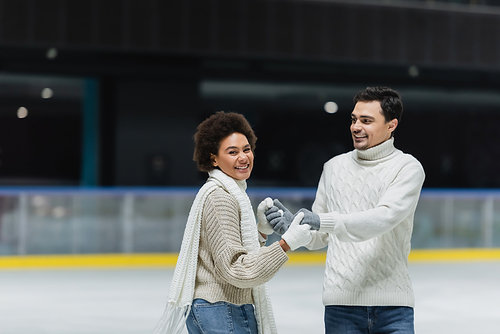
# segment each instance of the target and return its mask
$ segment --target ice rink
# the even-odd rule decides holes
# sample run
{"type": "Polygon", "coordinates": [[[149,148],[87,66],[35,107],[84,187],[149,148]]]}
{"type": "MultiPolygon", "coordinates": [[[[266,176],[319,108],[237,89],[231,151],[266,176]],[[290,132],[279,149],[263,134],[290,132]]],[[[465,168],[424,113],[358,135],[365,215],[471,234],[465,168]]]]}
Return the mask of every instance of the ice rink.
{"type": "MultiPolygon", "coordinates": [[[[138,334],[151,333],[163,309],[173,269],[127,269],[89,270],[76,269],[72,270],[0,270],[0,333],[5,334],[115,334],[138,334]]],[[[415,321],[417,334],[485,334],[500,333],[500,262],[482,263],[414,264],[410,265],[416,298],[415,321]]],[[[279,333],[304,334],[324,333],[323,324],[323,308],[321,297],[323,267],[318,266],[308,267],[285,266],[269,284],[279,333]]]]}

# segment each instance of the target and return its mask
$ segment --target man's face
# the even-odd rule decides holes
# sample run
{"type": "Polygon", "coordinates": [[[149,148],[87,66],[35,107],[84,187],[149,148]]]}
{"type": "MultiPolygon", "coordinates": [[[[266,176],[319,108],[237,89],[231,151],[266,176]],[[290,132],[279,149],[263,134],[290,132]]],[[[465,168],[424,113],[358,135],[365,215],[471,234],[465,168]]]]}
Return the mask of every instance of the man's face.
{"type": "Polygon", "coordinates": [[[381,106],[379,101],[368,101],[366,102],[357,102],[351,116],[351,126],[350,128],[353,140],[354,148],[362,151],[375,146],[389,139],[390,139],[392,132],[396,129],[398,122],[396,118],[387,123],[384,116],[382,113],[381,106]]]}

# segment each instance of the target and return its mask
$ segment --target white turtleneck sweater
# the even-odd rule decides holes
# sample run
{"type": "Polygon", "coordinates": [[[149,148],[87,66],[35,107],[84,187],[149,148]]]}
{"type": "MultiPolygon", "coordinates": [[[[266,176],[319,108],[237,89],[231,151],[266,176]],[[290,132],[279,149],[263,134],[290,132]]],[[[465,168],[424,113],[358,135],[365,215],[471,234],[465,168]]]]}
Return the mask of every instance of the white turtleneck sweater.
{"type": "Polygon", "coordinates": [[[320,216],[321,222],[320,230],[313,233],[313,240],[306,247],[310,249],[317,249],[328,246],[323,292],[323,305],[392,306],[414,306],[414,297],[407,266],[414,215],[425,175],[422,166],[413,156],[404,153],[394,147],[394,138],[381,144],[366,150],[356,150],[334,157],[325,164],[319,183],[315,201],[311,210],[320,216]]]}

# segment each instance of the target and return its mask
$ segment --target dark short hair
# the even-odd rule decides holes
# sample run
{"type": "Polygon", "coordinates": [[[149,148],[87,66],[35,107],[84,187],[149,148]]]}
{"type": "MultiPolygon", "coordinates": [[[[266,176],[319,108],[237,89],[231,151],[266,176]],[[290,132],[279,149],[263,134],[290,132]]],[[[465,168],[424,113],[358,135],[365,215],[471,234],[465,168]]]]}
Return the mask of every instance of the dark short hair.
{"type": "Polygon", "coordinates": [[[401,120],[403,109],[401,98],[398,92],[390,88],[381,86],[377,86],[375,87],[369,87],[357,93],[353,99],[355,104],[359,102],[379,101],[381,106],[382,112],[385,118],[386,122],[388,122],[394,119],[401,120]]]}
{"type": "Polygon", "coordinates": [[[208,172],[216,168],[213,166],[212,155],[217,155],[219,150],[221,141],[228,136],[234,133],[240,133],[245,135],[251,147],[253,153],[255,150],[257,138],[252,128],[243,115],[232,112],[227,113],[220,111],[212,115],[201,123],[200,123],[194,136],[195,147],[194,152],[193,159],[197,164],[198,169],[204,172],[208,172]]]}

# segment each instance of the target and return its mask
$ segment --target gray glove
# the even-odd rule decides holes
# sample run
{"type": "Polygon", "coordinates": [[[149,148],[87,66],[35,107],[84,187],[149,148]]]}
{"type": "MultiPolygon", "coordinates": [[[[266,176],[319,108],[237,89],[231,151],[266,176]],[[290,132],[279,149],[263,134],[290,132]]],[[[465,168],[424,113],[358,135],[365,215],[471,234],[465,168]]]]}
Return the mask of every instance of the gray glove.
{"type": "Polygon", "coordinates": [[[269,223],[277,234],[281,235],[285,233],[288,229],[293,220],[294,216],[278,199],[274,199],[274,205],[270,209],[266,211],[266,218],[269,223]]]}
{"type": "Polygon", "coordinates": [[[301,225],[301,221],[304,216],[304,212],[299,212],[294,218],[288,230],[283,234],[282,239],[285,240],[288,245],[292,251],[302,246],[304,246],[310,243],[312,239],[312,236],[310,230],[310,226],[306,224],[301,225]]]}
{"type": "Polygon", "coordinates": [[[310,225],[312,231],[313,230],[319,230],[320,226],[320,219],[319,215],[311,211],[302,208],[296,213],[294,217],[298,215],[300,212],[304,213],[304,217],[300,223],[301,225],[306,224],[310,225]]]}

